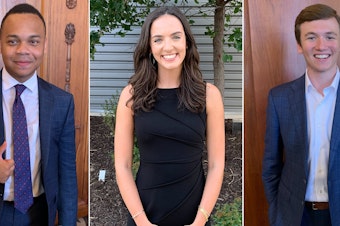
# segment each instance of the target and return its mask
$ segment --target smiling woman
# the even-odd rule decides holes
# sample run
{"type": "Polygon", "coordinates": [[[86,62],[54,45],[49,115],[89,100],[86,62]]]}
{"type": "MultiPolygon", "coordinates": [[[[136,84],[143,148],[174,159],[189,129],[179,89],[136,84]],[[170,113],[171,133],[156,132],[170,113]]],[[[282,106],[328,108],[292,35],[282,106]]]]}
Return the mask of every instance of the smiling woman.
{"type": "Polygon", "coordinates": [[[180,76],[182,68],[182,64],[184,60],[186,53],[186,39],[182,24],[175,16],[164,14],[166,15],[161,16],[154,21],[151,27],[150,36],[151,34],[151,44],[150,42],[152,56],[154,57],[158,64],[158,77],[157,86],[160,88],[165,87],[175,88],[180,85],[180,76]]]}
{"type": "Polygon", "coordinates": [[[215,86],[204,82],[199,67],[199,57],[195,41],[191,32],[189,24],[183,13],[177,7],[161,7],[152,12],[146,19],[141,31],[141,35],[134,54],[135,73],[121,94],[117,109],[115,135],[115,166],[118,185],[123,199],[130,213],[128,220],[128,226],[139,225],[210,225],[209,218],[220,191],[223,179],[225,150],[224,115],[223,104],[221,94],[215,86]],[[134,132],[136,136],[140,153],[140,165],[135,182],[132,175],[131,167],[134,132]],[[202,154],[206,149],[208,156],[208,173],[205,179],[202,161],[202,154]]]}

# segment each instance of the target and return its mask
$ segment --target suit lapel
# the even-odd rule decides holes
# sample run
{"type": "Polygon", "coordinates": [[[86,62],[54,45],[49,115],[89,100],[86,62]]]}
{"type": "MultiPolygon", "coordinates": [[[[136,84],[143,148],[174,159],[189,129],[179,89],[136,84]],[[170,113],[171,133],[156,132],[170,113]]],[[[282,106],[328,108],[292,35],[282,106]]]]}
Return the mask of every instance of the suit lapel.
{"type": "MultiPolygon", "coordinates": [[[[4,123],[3,112],[2,95],[2,69],[0,72],[0,98],[1,102],[0,107],[0,145],[4,142],[5,138],[4,123]]],[[[4,191],[4,184],[0,183],[0,191],[1,197],[3,197],[4,191]]],[[[0,198],[0,213],[2,209],[2,198],[0,198]]],[[[3,155],[2,157],[4,157],[5,153],[5,151],[3,155]]]]}
{"type": "Polygon", "coordinates": [[[5,138],[4,124],[3,113],[2,95],[2,69],[0,72],[0,98],[1,102],[0,107],[0,145],[4,142],[5,138]]]}
{"type": "MultiPolygon", "coordinates": [[[[338,153],[340,148],[339,146],[340,144],[340,87],[338,87],[337,92],[336,103],[334,113],[332,129],[330,144],[329,163],[329,169],[332,169],[334,163],[335,164],[339,164],[339,158],[340,153],[338,153]],[[335,159],[338,158],[338,160],[335,159]]],[[[331,170],[328,171],[331,172],[331,170]]]]}
{"type": "Polygon", "coordinates": [[[292,88],[292,92],[290,96],[289,97],[289,102],[291,105],[291,110],[293,123],[295,124],[296,131],[296,135],[300,137],[301,137],[301,142],[303,142],[302,147],[303,145],[304,149],[303,152],[299,151],[296,152],[298,156],[297,157],[302,159],[304,163],[305,175],[308,176],[308,146],[307,123],[306,103],[305,92],[305,75],[304,75],[295,81],[297,82],[293,82],[291,88],[292,88]]]}
{"type": "Polygon", "coordinates": [[[49,152],[50,148],[50,142],[52,119],[52,112],[54,112],[50,109],[53,107],[54,99],[53,101],[53,96],[51,93],[51,89],[49,85],[40,78],[38,78],[39,98],[39,121],[40,137],[41,151],[42,169],[46,169],[47,168],[49,152]]]}

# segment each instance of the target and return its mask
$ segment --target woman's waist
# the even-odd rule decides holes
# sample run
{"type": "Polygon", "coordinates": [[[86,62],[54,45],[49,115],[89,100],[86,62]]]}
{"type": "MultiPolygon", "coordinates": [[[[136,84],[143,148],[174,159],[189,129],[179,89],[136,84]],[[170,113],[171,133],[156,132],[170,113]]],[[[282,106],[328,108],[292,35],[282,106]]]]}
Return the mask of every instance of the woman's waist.
{"type": "Polygon", "coordinates": [[[136,177],[137,185],[139,180],[144,187],[149,187],[168,186],[172,184],[185,183],[185,184],[195,182],[199,177],[204,176],[203,166],[201,161],[198,162],[194,162],[183,164],[185,163],[160,163],[154,164],[146,163],[148,164],[141,163],[136,177]]]}

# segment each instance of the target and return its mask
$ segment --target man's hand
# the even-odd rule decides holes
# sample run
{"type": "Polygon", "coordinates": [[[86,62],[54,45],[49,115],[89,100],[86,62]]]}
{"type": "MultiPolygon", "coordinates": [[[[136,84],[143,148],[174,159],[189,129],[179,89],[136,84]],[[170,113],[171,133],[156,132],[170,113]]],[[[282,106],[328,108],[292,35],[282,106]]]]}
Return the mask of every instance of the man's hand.
{"type": "Polygon", "coordinates": [[[3,159],[3,154],[6,149],[7,143],[6,145],[6,140],[0,147],[0,183],[5,183],[10,175],[12,175],[15,167],[14,166],[14,160],[12,159],[6,160],[8,159],[3,159]]]}

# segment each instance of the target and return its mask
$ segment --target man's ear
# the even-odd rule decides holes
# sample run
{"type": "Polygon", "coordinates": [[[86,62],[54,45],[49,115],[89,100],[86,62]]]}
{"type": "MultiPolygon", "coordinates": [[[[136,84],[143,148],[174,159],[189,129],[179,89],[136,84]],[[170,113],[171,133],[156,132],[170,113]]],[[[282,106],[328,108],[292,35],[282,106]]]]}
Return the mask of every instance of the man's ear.
{"type": "Polygon", "coordinates": [[[297,49],[298,53],[302,54],[303,52],[303,50],[301,44],[297,43],[297,49]]]}
{"type": "Polygon", "coordinates": [[[44,50],[44,54],[47,54],[48,40],[46,36],[45,38],[44,50]]]}

